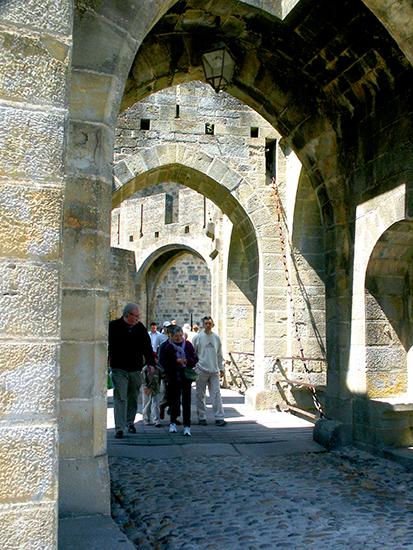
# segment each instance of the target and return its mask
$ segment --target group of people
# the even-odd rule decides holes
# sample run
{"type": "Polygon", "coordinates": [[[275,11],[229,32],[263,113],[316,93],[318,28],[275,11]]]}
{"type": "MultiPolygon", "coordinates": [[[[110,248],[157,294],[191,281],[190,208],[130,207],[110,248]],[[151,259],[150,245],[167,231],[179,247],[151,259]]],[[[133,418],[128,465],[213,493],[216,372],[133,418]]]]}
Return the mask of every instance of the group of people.
{"type": "Polygon", "coordinates": [[[202,320],[202,331],[199,327],[186,324],[181,328],[175,320],[163,322],[162,332],[157,331],[157,323],[151,322],[149,333],[140,320],[140,310],[137,304],[130,303],[125,306],[121,318],[109,322],[109,335],[108,358],[113,385],[115,429],[115,438],[122,439],[126,430],[130,433],[136,433],[135,420],[138,404],[138,397],[142,387],[143,403],[143,421],[147,424],[153,422],[155,426],[160,427],[167,411],[170,417],[169,433],[177,433],[179,425],[183,424],[183,435],[191,436],[191,384],[196,381],[196,407],[199,425],[207,426],[206,409],[206,389],[208,389],[217,426],[226,426],[220,389],[220,377],[223,373],[224,365],[220,337],[212,331],[214,324],[211,316],[205,316],[202,320]],[[182,422],[178,419],[182,416],[182,422]]]}

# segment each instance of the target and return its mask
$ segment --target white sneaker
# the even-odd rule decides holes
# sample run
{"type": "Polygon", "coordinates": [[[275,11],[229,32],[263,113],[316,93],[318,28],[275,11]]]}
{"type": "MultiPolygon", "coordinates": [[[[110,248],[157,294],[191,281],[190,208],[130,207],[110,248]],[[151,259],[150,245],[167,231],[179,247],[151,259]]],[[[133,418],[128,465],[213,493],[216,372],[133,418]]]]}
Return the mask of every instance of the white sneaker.
{"type": "Polygon", "coordinates": [[[169,427],[169,433],[177,433],[177,427],[175,423],[171,423],[169,427]]]}
{"type": "Polygon", "coordinates": [[[184,427],[183,434],[185,436],[191,436],[191,434],[190,427],[184,427]]]}

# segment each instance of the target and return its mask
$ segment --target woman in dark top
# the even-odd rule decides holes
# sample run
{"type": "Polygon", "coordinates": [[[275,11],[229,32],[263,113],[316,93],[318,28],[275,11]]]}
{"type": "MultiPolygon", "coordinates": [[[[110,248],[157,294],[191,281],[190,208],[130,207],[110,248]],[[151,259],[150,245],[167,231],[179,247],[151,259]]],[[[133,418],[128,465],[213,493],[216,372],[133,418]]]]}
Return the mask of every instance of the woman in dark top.
{"type": "Polygon", "coordinates": [[[170,410],[170,417],[171,421],[169,429],[170,433],[177,433],[176,420],[180,413],[181,403],[182,403],[183,422],[184,428],[183,434],[186,436],[191,436],[190,427],[191,401],[191,388],[192,380],[190,380],[185,372],[186,369],[193,369],[197,362],[197,357],[193,348],[192,344],[184,339],[182,328],[176,325],[171,328],[171,339],[165,345],[162,355],[162,365],[164,368],[168,386],[168,398],[170,410]]]}

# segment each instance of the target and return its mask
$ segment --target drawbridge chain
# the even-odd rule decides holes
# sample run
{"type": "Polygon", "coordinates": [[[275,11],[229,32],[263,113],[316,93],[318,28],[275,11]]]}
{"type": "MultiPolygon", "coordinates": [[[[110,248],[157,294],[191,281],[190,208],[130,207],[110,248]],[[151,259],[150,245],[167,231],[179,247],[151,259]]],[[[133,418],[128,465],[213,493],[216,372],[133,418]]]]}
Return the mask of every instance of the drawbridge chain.
{"type": "MultiPolygon", "coordinates": [[[[311,374],[307,366],[307,361],[305,357],[302,343],[295,312],[293,292],[287,258],[287,253],[286,238],[287,230],[284,230],[285,221],[283,215],[283,211],[281,199],[276,181],[274,177],[272,179],[272,187],[274,191],[277,223],[276,223],[279,236],[285,277],[288,295],[291,307],[292,316],[296,339],[298,344],[300,356],[304,369],[307,374],[311,374]]],[[[309,389],[311,393],[314,405],[321,418],[325,416],[322,406],[317,395],[316,388],[312,385],[306,385],[309,389]]]]}

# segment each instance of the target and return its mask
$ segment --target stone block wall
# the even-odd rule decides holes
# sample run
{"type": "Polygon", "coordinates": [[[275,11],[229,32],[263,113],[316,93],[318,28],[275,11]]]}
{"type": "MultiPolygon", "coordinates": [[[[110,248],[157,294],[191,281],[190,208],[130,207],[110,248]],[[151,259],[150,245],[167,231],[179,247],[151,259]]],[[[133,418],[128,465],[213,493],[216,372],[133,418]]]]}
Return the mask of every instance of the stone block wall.
{"type": "Polygon", "coordinates": [[[171,240],[175,237],[179,243],[183,234],[191,236],[194,240],[205,236],[205,222],[218,220],[222,213],[210,200],[206,199],[204,208],[204,197],[198,192],[173,182],[166,182],[136,193],[130,198],[122,202],[120,206],[112,210],[111,227],[111,246],[135,251],[138,258],[142,258],[147,250],[166,236],[171,240]],[[177,214],[173,223],[165,224],[166,212],[166,194],[172,195],[177,214]]]}
{"type": "Polygon", "coordinates": [[[112,320],[120,317],[124,306],[128,303],[136,303],[137,299],[136,280],[136,269],[135,256],[132,251],[111,247],[111,268],[109,302],[109,319],[112,320]]]}
{"type": "Polygon", "coordinates": [[[66,140],[68,76],[72,49],[71,2],[64,0],[49,4],[47,11],[32,0],[24,2],[2,2],[0,6],[0,161],[0,389],[0,548],[57,548],[58,450],[58,428],[57,424],[59,367],[58,363],[61,331],[61,289],[62,267],[61,245],[62,233],[61,226],[65,180],[63,163],[66,140]]]}
{"type": "Polygon", "coordinates": [[[175,262],[170,264],[167,271],[160,280],[156,288],[153,306],[153,319],[159,323],[176,318],[177,324],[189,323],[192,315],[193,322],[200,323],[200,319],[205,315],[209,315],[211,310],[211,279],[208,267],[203,260],[191,254],[186,253],[178,257],[175,262]]]}
{"type": "Polygon", "coordinates": [[[362,399],[355,400],[354,407],[354,438],[357,443],[372,449],[380,449],[391,447],[395,448],[402,447],[411,447],[413,444],[413,405],[407,398],[388,398],[362,399]]]}
{"type": "Polygon", "coordinates": [[[189,83],[168,88],[154,94],[137,103],[131,108],[120,114],[117,125],[114,157],[115,163],[142,150],[150,150],[162,145],[173,143],[187,144],[195,152],[202,151],[215,158],[223,159],[228,166],[236,170],[253,184],[260,184],[265,178],[265,147],[267,138],[274,139],[279,137],[278,132],[259,115],[249,107],[227,94],[217,94],[206,84],[195,81],[189,83]],[[150,130],[141,130],[141,119],[150,120],[150,130]],[[212,124],[214,128],[214,135],[206,134],[206,124],[212,124]],[[251,137],[251,127],[258,128],[258,137],[251,137]],[[176,108],[178,104],[180,116],[176,119],[176,108]]]}

